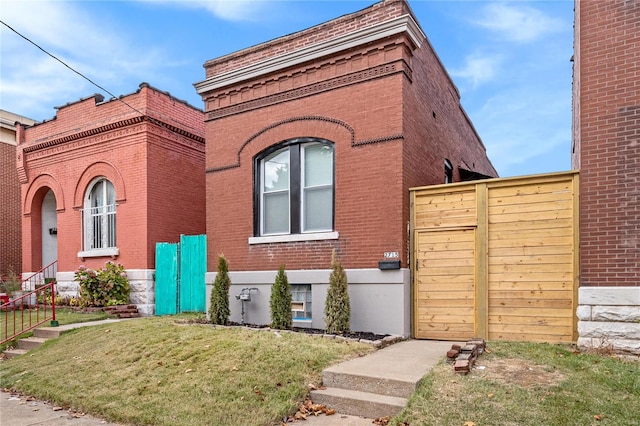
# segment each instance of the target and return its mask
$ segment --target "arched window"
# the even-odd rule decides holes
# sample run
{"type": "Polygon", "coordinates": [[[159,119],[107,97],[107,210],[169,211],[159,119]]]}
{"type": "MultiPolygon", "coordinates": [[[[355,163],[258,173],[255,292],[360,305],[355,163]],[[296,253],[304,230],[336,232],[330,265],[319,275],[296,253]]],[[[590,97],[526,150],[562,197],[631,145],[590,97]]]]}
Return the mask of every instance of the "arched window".
{"type": "Polygon", "coordinates": [[[254,191],[255,214],[254,223],[254,235],[260,236],[309,233],[332,231],[334,224],[334,148],[332,142],[311,138],[302,138],[288,141],[270,148],[256,157],[255,166],[256,177],[254,191]]]}
{"type": "Polygon", "coordinates": [[[85,251],[91,251],[112,248],[116,248],[116,215],[115,190],[113,184],[108,180],[104,178],[97,178],[89,187],[86,193],[83,212],[84,248],[85,251]]]}

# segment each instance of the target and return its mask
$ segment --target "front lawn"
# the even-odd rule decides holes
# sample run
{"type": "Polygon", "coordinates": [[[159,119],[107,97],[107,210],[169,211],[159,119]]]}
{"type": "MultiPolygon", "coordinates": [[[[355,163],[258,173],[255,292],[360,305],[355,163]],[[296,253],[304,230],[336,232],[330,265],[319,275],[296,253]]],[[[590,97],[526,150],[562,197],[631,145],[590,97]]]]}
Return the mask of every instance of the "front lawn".
{"type": "Polygon", "coordinates": [[[19,357],[0,363],[0,387],[17,388],[22,392],[116,422],[140,425],[260,425],[277,424],[283,416],[293,413],[306,394],[308,384],[320,385],[322,369],[348,357],[358,356],[373,351],[369,345],[330,339],[298,333],[277,332],[239,328],[216,328],[210,325],[177,323],[175,317],[154,317],[83,328],[69,332],[33,351],[31,357],[19,357]]]}
{"type": "Polygon", "coordinates": [[[476,362],[476,368],[467,376],[456,375],[451,365],[443,363],[434,368],[426,377],[404,412],[390,424],[399,425],[470,426],[493,425],[533,426],[548,425],[608,425],[623,426],[640,425],[640,360],[622,360],[605,353],[600,355],[579,353],[567,346],[543,344],[503,342],[489,342],[487,346],[491,353],[482,354],[476,362]]]}

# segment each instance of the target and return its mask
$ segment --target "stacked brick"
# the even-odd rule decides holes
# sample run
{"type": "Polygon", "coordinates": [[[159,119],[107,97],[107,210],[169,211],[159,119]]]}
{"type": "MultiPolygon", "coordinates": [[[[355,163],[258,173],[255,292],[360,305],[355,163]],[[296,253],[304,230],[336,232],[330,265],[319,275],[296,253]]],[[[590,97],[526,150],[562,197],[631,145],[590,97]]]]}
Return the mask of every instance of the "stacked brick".
{"type": "Polygon", "coordinates": [[[456,344],[452,345],[451,349],[447,353],[447,361],[453,364],[455,373],[465,375],[469,373],[479,355],[483,353],[485,349],[485,341],[481,338],[473,338],[464,345],[463,346],[456,344]]]}

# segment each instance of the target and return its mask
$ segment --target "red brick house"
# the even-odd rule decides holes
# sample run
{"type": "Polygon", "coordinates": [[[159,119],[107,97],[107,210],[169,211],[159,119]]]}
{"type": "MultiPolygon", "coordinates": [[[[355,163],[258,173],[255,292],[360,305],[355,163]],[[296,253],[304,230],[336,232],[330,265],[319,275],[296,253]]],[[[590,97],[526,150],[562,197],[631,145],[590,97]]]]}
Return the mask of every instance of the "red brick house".
{"type": "Polygon", "coordinates": [[[327,289],[331,252],[335,249],[348,273],[352,310],[351,329],[406,335],[410,333],[410,279],[408,265],[409,187],[497,175],[480,139],[461,106],[458,92],[405,0],[387,0],[337,19],[206,62],[206,79],[194,85],[205,103],[208,274],[207,283],[213,282],[218,254],[224,254],[229,261],[232,283],[232,320],[240,321],[241,304],[233,298],[245,287],[255,287],[251,302],[244,304],[246,322],[269,323],[269,290],[279,266],[285,263],[295,302],[295,325],[324,328],[323,307],[327,289]]]}
{"type": "Polygon", "coordinates": [[[573,120],[573,167],[580,170],[580,280],[578,318],[579,345],[588,347],[612,345],[616,349],[640,353],[640,68],[640,4],[636,1],[617,1],[597,2],[575,0],[575,24],[573,120]]]}
{"type": "Polygon", "coordinates": [[[33,125],[35,121],[4,110],[0,110],[0,219],[0,248],[0,278],[13,274],[19,275],[21,271],[21,231],[20,184],[15,166],[16,148],[16,123],[19,122],[25,125],[33,125]]]}
{"type": "Polygon", "coordinates": [[[58,290],[62,293],[75,293],[74,271],[82,264],[94,268],[101,267],[106,261],[114,260],[124,265],[131,282],[131,299],[142,313],[153,313],[154,295],[155,242],[178,241],[180,234],[199,234],[205,231],[204,188],[204,128],[202,111],[144,83],[137,92],[111,100],[96,95],[59,107],[53,119],[30,126],[17,126],[17,171],[22,193],[22,275],[28,275],[57,260],[58,290]]]}

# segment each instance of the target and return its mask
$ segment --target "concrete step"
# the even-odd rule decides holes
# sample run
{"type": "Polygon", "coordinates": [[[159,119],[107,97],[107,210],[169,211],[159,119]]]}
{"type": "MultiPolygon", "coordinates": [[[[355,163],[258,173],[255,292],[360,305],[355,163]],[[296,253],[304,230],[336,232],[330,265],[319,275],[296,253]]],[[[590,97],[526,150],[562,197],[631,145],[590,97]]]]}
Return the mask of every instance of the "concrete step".
{"type": "Polygon", "coordinates": [[[366,392],[389,396],[404,398],[409,398],[415,391],[418,384],[417,380],[405,380],[376,376],[365,374],[354,374],[332,370],[332,367],[323,371],[323,385],[329,388],[338,388],[366,392]]]}
{"type": "Polygon", "coordinates": [[[11,350],[6,350],[2,353],[4,354],[6,358],[11,358],[26,354],[28,351],[24,349],[9,349],[11,350]]]}
{"type": "Polygon", "coordinates": [[[407,406],[407,399],[403,398],[347,389],[329,388],[322,390],[317,390],[311,391],[311,399],[316,404],[321,404],[334,409],[339,413],[356,416],[360,416],[374,419],[385,416],[394,416],[407,406]]]}
{"type": "Polygon", "coordinates": [[[48,339],[44,338],[36,337],[30,337],[26,338],[20,339],[17,342],[18,349],[23,349],[28,351],[29,350],[34,349],[42,345],[48,339]]]}
{"type": "Polygon", "coordinates": [[[57,327],[40,327],[33,330],[34,337],[42,338],[47,339],[58,338],[64,330],[57,327]]]}

